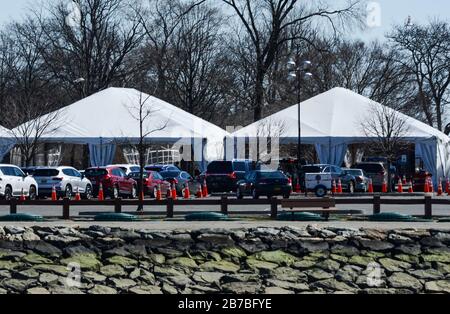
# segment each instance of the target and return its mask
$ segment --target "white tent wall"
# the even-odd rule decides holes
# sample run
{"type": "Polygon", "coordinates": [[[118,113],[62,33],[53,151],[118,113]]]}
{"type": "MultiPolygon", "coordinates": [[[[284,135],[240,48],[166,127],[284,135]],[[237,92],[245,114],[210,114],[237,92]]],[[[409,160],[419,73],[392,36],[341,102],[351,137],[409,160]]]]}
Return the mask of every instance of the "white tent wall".
{"type": "MultiPolygon", "coordinates": [[[[301,103],[302,119],[301,123],[302,133],[302,145],[314,145],[321,163],[329,163],[341,166],[345,158],[348,145],[368,143],[379,139],[369,137],[364,128],[364,124],[371,115],[371,110],[387,109],[380,104],[346,89],[340,88],[335,88],[301,103]]],[[[388,108],[388,112],[395,114],[407,125],[407,129],[402,137],[405,141],[416,145],[416,156],[423,159],[425,168],[433,174],[433,179],[436,185],[439,178],[450,177],[450,137],[426,124],[388,108]]],[[[298,106],[294,105],[235,132],[226,141],[227,158],[231,157],[231,151],[237,152],[236,143],[245,139],[260,137],[259,132],[261,126],[284,124],[284,129],[280,137],[280,143],[296,145],[298,141],[298,123],[297,116],[298,106]],[[230,148],[232,142],[236,148],[230,148]]]]}

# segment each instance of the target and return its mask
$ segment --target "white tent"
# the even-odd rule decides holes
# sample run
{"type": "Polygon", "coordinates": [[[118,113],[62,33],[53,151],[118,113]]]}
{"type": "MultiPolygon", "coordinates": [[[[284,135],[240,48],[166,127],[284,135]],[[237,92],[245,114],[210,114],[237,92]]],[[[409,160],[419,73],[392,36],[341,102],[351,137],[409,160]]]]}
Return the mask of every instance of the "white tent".
{"type": "Polygon", "coordinates": [[[11,131],[7,129],[0,125],[0,162],[1,162],[7,153],[14,147],[15,143],[14,137],[12,136],[11,131]]]}
{"type": "MultiPolygon", "coordinates": [[[[356,143],[363,143],[369,141],[363,126],[365,122],[375,110],[382,108],[382,105],[346,89],[340,88],[336,88],[301,103],[301,113],[302,143],[315,145],[321,163],[329,163],[337,165],[341,165],[345,157],[348,145],[356,143]]],[[[450,176],[450,138],[443,133],[423,123],[398,112],[398,117],[404,120],[407,130],[404,135],[404,139],[416,145],[416,155],[422,158],[427,169],[432,172],[435,179],[441,177],[450,176]]],[[[261,129],[275,124],[280,130],[280,143],[298,143],[298,106],[294,105],[267,118],[252,124],[232,134],[235,143],[237,138],[253,138],[261,136],[261,129]]],[[[388,112],[395,112],[388,108],[388,112]]]]}
{"type": "MultiPolygon", "coordinates": [[[[223,156],[223,138],[228,135],[226,131],[210,123],[161,100],[133,89],[117,88],[108,88],[75,103],[58,111],[56,118],[42,136],[40,141],[50,143],[89,144],[91,162],[93,166],[111,164],[117,144],[137,144],[140,136],[139,125],[139,104],[144,103],[144,115],[149,111],[149,117],[145,120],[143,128],[145,132],[150,132],[146,139],[146,143],[157,143],[190,145],[194,146],[194,160],[204,163],[208,160],[223,156]]],[[[56,116],[52,113],[38,119],[45,121],[50,115],[56,116]]]]}

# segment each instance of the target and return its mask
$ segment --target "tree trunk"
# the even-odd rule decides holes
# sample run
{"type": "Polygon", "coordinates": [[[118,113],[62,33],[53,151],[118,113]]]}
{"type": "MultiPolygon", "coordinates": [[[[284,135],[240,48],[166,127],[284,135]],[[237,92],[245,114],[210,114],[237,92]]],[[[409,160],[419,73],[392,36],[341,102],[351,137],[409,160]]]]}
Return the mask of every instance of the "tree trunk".
{"type": "Polygon", "coordinates": [[[262,119],[262,110],[264,103],[264,75],[262,71],[259,71],[257,77],[256,76],[255,89],[255,100],[253,110],[254,108],[254,122],[256,122],[262,119]]]}

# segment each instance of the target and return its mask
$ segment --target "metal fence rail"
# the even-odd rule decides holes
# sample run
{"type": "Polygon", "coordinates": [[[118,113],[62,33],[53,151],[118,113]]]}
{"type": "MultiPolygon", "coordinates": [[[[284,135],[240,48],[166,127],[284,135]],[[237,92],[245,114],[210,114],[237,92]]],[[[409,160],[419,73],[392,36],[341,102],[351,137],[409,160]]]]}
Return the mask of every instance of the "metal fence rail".
{"type": "MultiPolygon", "coordinates": [[[[120,199],[99,201],[97,200],[83,200],[77,201],[66,198],[62,200],[55,201],[47,200],[30,200],[22,201],[15,199],[8,201],[0,200],[0,206],[9,206],[11,215],[18,213],[18,206],[36,206],[43,207],[58,206],[62,207],[62,218],[68,221],[71,217],[69,209],[73,206],[109,206],[114,207],[114,213],[121,213],[123,207],[130,206],[137,206],[141,204],[145,206],[166,206],[165,214],[167,218],[173,218],[175,213],[175,206],[220,206],[221,213],[229,214],[229,206],[237,206],[266,205],[270,206],[271,219],[276,219],[278,214],[278,208],[281,204],[282,200],[277,198],[253,200],[254,199],[235,199],[224,196],[219,199],[195,199],[189,200],[181,199],[179,200],[167,199],[159,201],[155,200],[144,200],[142,203],[138,200],[126,200],[120,199]]],[[[385,198],[380,195],[375,195],[370,198],[337,198],[332,200],[338,205],[372,205],[374,214],[381,214],[381,205],[424,205],[424,218],[433,218],[433,205],[449,205],[450,211],[450,199],[444,199],[434,198],[428,195],[422,198],[409,199],[385,198]]],[[[261,211],[232,211],[233,214],[259,215],[265,213],[261,211]]],[[[150,215],[162,214],[160,212],[149,212],[150,215]]],[[[315,199],[302,198],[305,201],[311,200],[312,203],[315,199]]]]}

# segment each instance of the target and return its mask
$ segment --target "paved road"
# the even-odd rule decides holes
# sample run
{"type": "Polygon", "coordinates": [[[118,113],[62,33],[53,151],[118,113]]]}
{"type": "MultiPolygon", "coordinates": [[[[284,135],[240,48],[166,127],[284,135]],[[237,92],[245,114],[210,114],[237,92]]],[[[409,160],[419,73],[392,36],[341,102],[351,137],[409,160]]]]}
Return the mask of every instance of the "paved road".
{"type": "MultiPolygon", "coordinates": [[[[382,205],[381,208],[382,212],[396,212],[413,215],[424,215],[424,205],[382,205]]],[[[25,212],[43,215],[44,217],[61,216],[62,208],[58,206],[47,207],[37,206],[30,206],[24,207],[18,206],[18,212],[25,212]]],[[[71,206],[71,216],[77,216],[81,213],[109,212],[113,211],[113,206],[91,206],[87,207],[75,206],[71,206]]],[[[232,211],[260,211],[263,215],[268,213],[270,210],[270,205],[250,205],[246,206],[229,206],[229,210],[232,215],[232,211]]],[[[186,211],[219,211],[221,207],[217,206],[175,206],[175,214],[186,211]]],[[[373,209],[372,205],[337,205],[338,209],[347,210],[361,210],[364,214],[368,215],[372,214],[373,209]]],[[[450,206],[446,205],[433,205],[433,214],[437,216],[450,216],[450,206]]],[[[145,211],[152,211],[165,212],[165,206],[153,206],[145,208],[145,211]]],[[[9,213],[9,207],[5,206],[0,206],[0,215],[4,215],[9,213]]],[[[128,206],[123,206],[123,212],[134,212],[137,208],[128,206]]],[[[409,198],[407,197],[397,197],[400,198],[409,198]]],[[[418,197],[418,199],[423,199],[422,197],[418,197]]]]}

